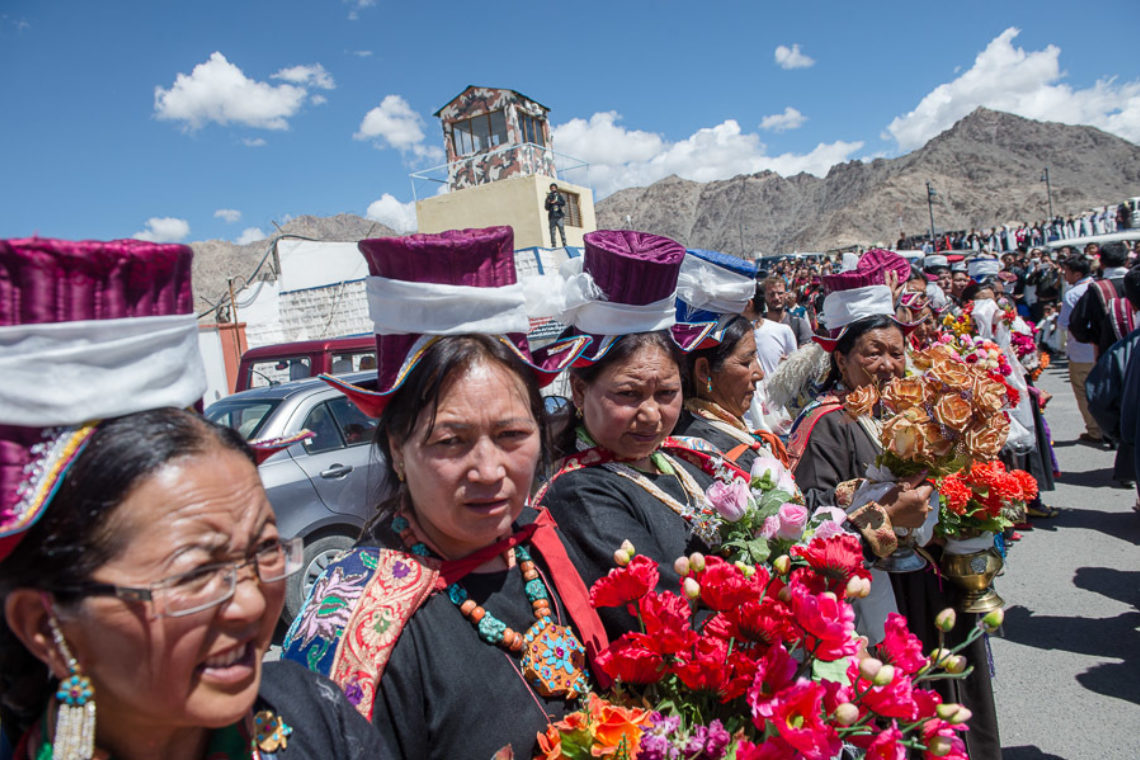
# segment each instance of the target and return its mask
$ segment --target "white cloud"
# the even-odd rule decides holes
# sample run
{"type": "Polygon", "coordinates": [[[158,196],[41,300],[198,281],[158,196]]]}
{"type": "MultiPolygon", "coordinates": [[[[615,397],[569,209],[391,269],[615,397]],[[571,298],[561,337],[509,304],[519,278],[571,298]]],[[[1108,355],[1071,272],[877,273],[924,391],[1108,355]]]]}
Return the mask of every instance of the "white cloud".
{"type": "Polygon", "coordinates": [[[321,105],[327,102],[327,97],[319,94],[311,95],[309,101],[311,105],[321,105]]]}
{"type": "Polygon", "coordinates": [[[425,136],[422,126],[424,121],[401,96],[392,94],[385,97],[379,106],[372,109],[365,115],[358,130],[353,137],[358,140],[373,140],[377,148],[383,148],[386,144],[404,153],[410,153],[418,158],[436,161],[443,159],[443,150],[437,146],[424,145],[425,136]]]}
{"type": "Polygon", "coordinates": [[[241,211],[234,209],[219,209],[214,212],[214,218],[220,218],[229,223],[234,223],[240,220],[242,215],[241,211]]]}
{"type": "Polygon", "coordinates": [[[621,116],[612,111],[594,114],[588,121],[578,118],[554,128],[553,140],[558,150],[590,163],[590,181],[597,189],[599,199],[621,188],[647,185],[672,174],[688,179],[702,182],[770,170],[786,176],[806,172],[822,176],[833,165],[850,159],[851,155],[863,147],[863,143],[839,141],[817,145],[810,153],[769,156],[757,133],[743,133],[735,120],[727,120],[713,127],[702,128],[684,140],[670,142],[658,134],[637,130],[629,130],[617,124],[621,116]]]}
{"type": "Polygon", "coordinates": [[[799,128],[807,119],[803,114],[793,107],[787,106],[782,114],[774,114],[763,117],[759,125],[761,129],[770,130],[778,132],[799,128]]]}
{"type": "Polygon", "coordinates": [[[170,89],[155,87],[155,110],[157,119],[183,121],[188,129],[195,130],[212,121],[223,125],[233,122],[259,128],[283,130],[288,128],[288,119],[300,109],[307,93],[305,88],[290,84],[272,85],[250,79],[235,65],[231,63],[219,52],[213,52],[206,62],[196,65],[190,75],[179,73],[170,89]]]}
{"type": "Polygon", "coordinates": [[[370,203],[365,216],[369,219],[380,222],[399,232],[411,232],[417,229],[417,222],[414,202],[402,203],[390,194],[384,193],[380,199],[370,203]]]}
{"type": "Polygon", "coordinates": [[[263,138],[257,137],[259,138],[243,138],[242,142],[245,146],[250,147],[263,147],[267,145],[267,141],[263,138]]]}
{"type": "Polygon", "coordinates": [[[373,55],[373,50],[355,50],[353,51],[349,51],[350,54],[360,58],[364,58],[369,57],[373,55]]]}
{"type": "Polygon", "coordinates": [[[236,245],[244,245],[266,239],[266,235],[259,227],[250,227],[245,229],[235,241],[236,245]]]}
{"type": "Polygon", "coordinates": [[[310,86],[322,89],[331,90],[336,88],[334,79],[320,63],[309,65],[300,65],[282,69],[274,74],[270,78],[283,80],[290,83],[303,86],[310,86]]]}
{"type": "Polygon", "coordinates": [[[187,221],[179,218],[165,217],[152,217],[147,220],[145,229],[133,235],[133,239],[164,243],[174,243],[183,241],[189,234],[190,227],[187,221]]]}
{"type": "Polygon", "coordinates": [[[1028,52],[1011,44],[1021,31],[1011,26],[995,38],[976,57],[972,67],[950,82],[939,85],[922,99],[914,110],[891,121],[883,137],[896,139],[900,150],[908,151],[919,147],[980,105],[1029,118],[1095,126],[1140,144],[1140,79],[1120,83],[1114,78],[1102,79],[1086,89],[1076,89],[1060,81],[1066,76],[1059,64],[1060,48],[1050,44],[1042,50],[1028,52]]]}
{"type": "Polygon", "coordinates": [[[801,52],[799,44],[796,43],[790,48],[784,45],[778,46],[774,52],[774,58],[777,65],[784,69],[808,68],[815,64],[815,60],[801,52]]]}

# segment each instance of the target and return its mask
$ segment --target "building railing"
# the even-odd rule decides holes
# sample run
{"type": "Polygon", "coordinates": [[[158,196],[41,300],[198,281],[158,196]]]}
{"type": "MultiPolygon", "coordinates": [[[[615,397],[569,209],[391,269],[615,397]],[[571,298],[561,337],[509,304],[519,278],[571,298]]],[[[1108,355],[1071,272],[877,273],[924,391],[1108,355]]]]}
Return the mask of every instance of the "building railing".
{"type": "Polygon", "coordinates": [[[497,156],[515,152],[520,170],[513,172],[508,176],[527,176],[537,174],[546,174],[552,164],[556,172],[554,179],[592,188],[589,183],[589,172],[590,164],[577,158],[560,153],[549,147],[527,142],[503,145],[491,150],[479,152],[442,165],[414,172],[409,175],[415,200],[425,199],[448,192],[455,178],[470,167],[492,165],[497,156]]]}

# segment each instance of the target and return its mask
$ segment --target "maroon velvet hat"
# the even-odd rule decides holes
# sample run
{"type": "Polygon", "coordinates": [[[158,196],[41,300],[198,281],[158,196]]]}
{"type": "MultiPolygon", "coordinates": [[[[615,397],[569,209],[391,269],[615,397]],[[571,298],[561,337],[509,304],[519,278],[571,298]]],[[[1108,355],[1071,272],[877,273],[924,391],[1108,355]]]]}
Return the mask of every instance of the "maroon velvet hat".
{"type": "Polygon", "coordinates": [[[630,230],[600,230],[584,235],[584,256],[568,261],[565,269],[565,303],[560,320],[575,327],[579,335],[591,337],[592,343],[575,366],[589,365],[601,359],[622,335],[669,329],[674,341],[685,351],[691,350],[701,344],[716,326],[716,322],[676,324],[676,294],[679,273],[686,254],[685,248],[669,238],[630,230]]]}
{"type": "Polygon", "coordinates": [[[84,447],[99,420],[166,406],[187,406],[198,400],[205,389],[205,375],[198,349],[191,285],[191,248],[133,240],[79,242],[34,238],[0,240],[0,378],[0,500],[0,560],[7,556],[47,508],[66,471],[84,447]]]}
{"type": "Polygon", "coordinates": [[[532,369],[540,388],[552,382],[562,370],[571,365],[589,343],[589,338],[560,341],[532,354],[526,336],[529,326],[525,293],[516,276],[512,228],[504,226],[362,240],[357,245],[367,261],[370,273],[366,286],[377,343],[377,380],[374,388],[358,387],[328,375],[321,378],[344,392],[366,414],[377,417],[431,344],[445,335],[480,334],[496,336],[532,369]]]}
{"type": "Polygon", "coordinates": [[[871,249],[861,256],[854,270],[822,276],[822,281],[826,295],[822,315],[831,337],[813,336],[813,340],[829,352],[834,351],[837,344],[847,330],[850,324],[872,316],[889,316],[907,335],[917,327],[919,323],[905,323],[895,318],[895,306],[892,292],[886,283],[888,272],[895,272],[899,284],[910,277],[910,267],[905,258],[891,251],[880,249],[871,249]]]}

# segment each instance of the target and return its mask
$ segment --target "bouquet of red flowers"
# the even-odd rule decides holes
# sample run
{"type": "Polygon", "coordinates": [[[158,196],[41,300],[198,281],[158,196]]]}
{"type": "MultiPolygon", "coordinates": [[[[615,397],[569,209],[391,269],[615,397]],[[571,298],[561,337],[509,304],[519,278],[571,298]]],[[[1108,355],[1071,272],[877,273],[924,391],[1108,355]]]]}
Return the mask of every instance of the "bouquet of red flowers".
{"type": "Polygon", "coordinates": [[[985,532],[998,532],[1024,518],[1025,505],[1037,496],[1037,482],[1029,473],[1022,470],[1007,471],[1001,460],[995,460],[984,463],[976,462],[967,470],[944,478],[940,481],[941,508],[937,532],[944,537],[960,539],[973,537],[985,532]]]}
{"type": "MultiPolygon", "coordinates": [[[[622,635],[601,654],[595,665],[616,681],[613,692],[603,701],[592,695],[586,708],[552,725],[539,739],[544,759],[602,757],[662,760],[673,758],[759,760],[832,759],[847,745],[866,750],[875,757],[902,757],[908,749],[920,750],[925,758],[966,759],[961,737],[970,712],[959,705],[941,704],[938,694],[921,686],[932,678],[964,677],[970,670],[958,652],[983,632],[979,626],[961,647],[926,654],[900,615],[891,614],[877,658],[870,655],[854,630],[854,612],[847,599],[869,591],[859,540],[848,534],[814,539],[775,559],[770,566],[753,566],[698,554],[677,559],[673,568],[683,577],[678,591],[658,591],[659,573],[655,561],[637,554],[591,587],[591,603],[597,607],[625,607],[639,619],[639,630],[622,635]]],[[[939,615],[940,631],[953,627],[952,610],[939,615]]],[[[1000,624],[1000,611],[984,620],[991,630],[1000,624]]],[[[623,560],[632,553],[627,545],[617,556],[623,560]]]]}

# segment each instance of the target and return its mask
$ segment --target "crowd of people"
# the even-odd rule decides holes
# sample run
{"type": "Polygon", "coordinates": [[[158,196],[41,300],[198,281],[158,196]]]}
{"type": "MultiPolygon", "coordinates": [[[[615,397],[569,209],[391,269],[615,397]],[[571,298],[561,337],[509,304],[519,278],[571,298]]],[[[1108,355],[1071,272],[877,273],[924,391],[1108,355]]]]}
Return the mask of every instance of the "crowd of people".
{"type": "Polygon", "coordinates": [[[1032,222],[1016,222],[988,228],[949,231],[931,238],[929,232],[907,235],[901,233],[895,245],[896,250],[919,250],[929,253],[952,251],[986,251],[998,253],[1024,251],[1031,247],[1039,247],[1053,242],[1106,234],[1127,230],[1135,226],[1133,210],[1128,202],[1091,209],[1078,215],[1057,216],[1032,222]]]}
{"type": "MultiPolygon", "coordinates": [[[[772,599],[753,601],[760,615],[810,616],[845,597],[857,615],[827,622],[845,654],[868,690],[899,687],[939,647],[976,665],[959,680],[929,680],[924,757],[1001,758],[985,641],[945,617],[961,594],[930,570],[864,573],[896,550],[905,533],[926,535],[924,551],[937,562],[943,547],[922,531],[940,511],[934,482],[922,472],[897,478],[872,501],[852,501],[852,492],[884,451],[875,410],[845,411],[844,402],[909,374],[913,355],[961,331],[992,341],[1008,359],[1011,406],[994,417],[1003,462],[1031,474],[1041,492],[1050,491],[1056,466],[1044,414],[1050,396],[1032,383],[1050,351],[1067,350],[1076,392],[1086,366],[1090,390],[1117,386],[1115,427],[1103,423],[1108,394],[1089,393],[1087,444],[1119,443],[1120,482],[1133,481],[1140,366],[1120,349],[1134,345],[1140,271],[1120,244],[1060,259],[1036,250],[999,259],[983,253],[955,263],[936,253],[914,266],[887,250],[758,272],[754,264],[637,231],[597,231],[561,272],[563,288],[536,307],[517,283],[510,227],[363,240],[377,344],[376,378],[361,386],[326,377],[377,424],[374,445],[393,489],[350,550],[326,567],[285,637],[281,662],[263,663],[283,605],[285,579],[301,568],[301,541],[281,536],[255,467],[296,440],[248,441],[194,412],[205,386],[193,315],[189,247],[131,241],[76,243],[38,238],[0,243],[0,563],[0,758],[346,758],[563,757],[541,739],[589,693],[611,689],[613,642],[653,641],[626,604],[598,605],[594,589],[635,553],[649,562],[648,587],[691,593],[694,573],[721,550],[717,528],[729,518],[709,495],[720,477],[748,480],[778,462],[801,506],[838,515],[837,539],[856,547],[858,569],[827,588],[809,588],[784,556],[761,568],[741,565],[739,578],[767,578],[772,599]],[[525,338],[533,308],[567,325],[559,339],[538,349],[525,338]],[[571,396],[558,412],[541,391],[567,372],[571,396]],[[1033,312],[1067,337],[1051,345],[1033,312]]],[[[803,688],[788,657],[746,678],[758,701],[803,688]]],[[[741,758],[817,757],[779,734],[741,758]]],[[[1005,540],[1058,512],[1036,498],[1005,540]]],[[[864,744],[896,742],[897,726],[878,726],[864,744]]],[[[786,630],[795,620],[769,617],[767,624],[786,630]]]]}

